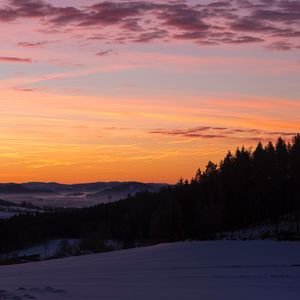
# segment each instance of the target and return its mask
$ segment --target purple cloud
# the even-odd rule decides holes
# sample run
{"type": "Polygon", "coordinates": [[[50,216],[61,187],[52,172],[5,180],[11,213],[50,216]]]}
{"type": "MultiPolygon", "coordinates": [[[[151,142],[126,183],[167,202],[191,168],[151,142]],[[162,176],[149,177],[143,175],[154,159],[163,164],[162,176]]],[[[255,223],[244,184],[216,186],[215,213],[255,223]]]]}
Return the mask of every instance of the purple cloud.
{"type": "Polygon", "coordinates": [[[44,41],[40,41],[38,42],[20,42],[16,44],[20,47],[31,48],[38,48],[42,47],[48,43],[49,42],[44,41]]]}
{"type": "Polygon", "coordinates": [[[105,56],[110,54],[114,51],[111,49],[107,49],[109,50],[102,50],[97,53],[96,56],[105,56]]]}
{"type": "MultiPolygon", "coordinates": [[[[188,40],[200,44],[212,45],[227,43],[234,44],[257,43],[266,43],[270,37],[274,43],[279,43],[282,39],[286,44],[291,43],[291,39],[300,38],[300,1],[277,0],[265,0],[213,1],[207,4],[192,4],[186,1],[155,2],[147,1],[100,1],[94,4],[80,7],[70,6],[54,6],[50,1],[36,0],[9,0],[0,10],[0,22],[4,23],[29,18],[40,19],[43,30],[53,34],[65,27],[67,31],[76,28],[93,28],[94,37],[99,36],[105,40],[106,38],[119,43],[131,42],[138,43],[148,43],[154,40],[165,40],[168,36],[168,41],[175,39],[188,40]],[[119,33],[109,37],[103,36],[102,27],[113,26],[120,29],[119,33]],[[95,33],[99,29],[99,35],[95,33]],[[274,41],[277,37],[281,39],[274,41]]],[[[23,47],[30,46],[23,43],[23,47]]],[[[277,47],[279,51],[284,47],[277,47]]]]}
{"type": "Polygon", "coordinates": [[[245,128],[235,128],[217,127],[202,126],[186,129],[158,129],[148,132],[151,134],[155,134],[169,136],[177,136],[185,138],[201,138],[203,139],[222,138],[228,137],[233,138],[241,138],[240,135],[243,134],[242,138],[252,140],[252,139],[257,140],[261,140],[264,138],[261,136],[267,136],[271,137],[276,136],[285,136],[290,137],[296,134],[293,132],[282,132],[284,131],[271,132],[257,129],[245,128]],[[252,136],[255,135],[255,137],[252,136]]]}
{"type": "Polygon", "coordinates": [[[157,30],[159,29],[148,32],[144,32],[139,35],[135,40],[134,38],[134,42],[143,43],[149,42],[154,40],[157,39],[163,39],[163,38],[168,36],[168,31],[164,30],[157,30]]]}
{"type": "Polygon", "coordinates": [[[225,128],[212,127],[204,126],[200,126],[202,127],[198,127],[187,129],[175,129],[171,130],[167,129],[159,129],[151,131],[150,134],[156,134],[173,136],[177,136],[189,138],[202,138],[206,139],[217,138],[222,138],[226,136],[226,135],[222,134],[225,129],[225,128]],[[220,133],[211,133],[212,130],[222,132],[220,133]]]}
{"type": "Polygon", "coordinates": [[[287,51],[294,49],[296,47],[292,44],[284,41],[279,41],[272,43],[267,46],[267,48],[272,50],[287,51]]]}

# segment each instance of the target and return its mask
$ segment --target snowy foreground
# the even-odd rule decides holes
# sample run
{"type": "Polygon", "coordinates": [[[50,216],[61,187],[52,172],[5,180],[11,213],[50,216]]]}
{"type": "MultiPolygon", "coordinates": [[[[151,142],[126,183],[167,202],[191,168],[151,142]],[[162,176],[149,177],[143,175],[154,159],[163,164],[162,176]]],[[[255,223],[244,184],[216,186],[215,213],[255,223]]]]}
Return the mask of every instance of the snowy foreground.
{"type": "Polygon", "coordinates": [[[59,299],[86,300],[104,300],[117,299],[124,300],[147,299],[151,300],[158,299],[184,300],[243,299],[300,300],[300,242],[252,241],[212,241],[210,242],[185,242],[170,244],[163,244],[155,246],[121,251],[20,265],[0,267],[0,300],[13,299],[17,300],[30,299],[52,300],[59,299]]]}

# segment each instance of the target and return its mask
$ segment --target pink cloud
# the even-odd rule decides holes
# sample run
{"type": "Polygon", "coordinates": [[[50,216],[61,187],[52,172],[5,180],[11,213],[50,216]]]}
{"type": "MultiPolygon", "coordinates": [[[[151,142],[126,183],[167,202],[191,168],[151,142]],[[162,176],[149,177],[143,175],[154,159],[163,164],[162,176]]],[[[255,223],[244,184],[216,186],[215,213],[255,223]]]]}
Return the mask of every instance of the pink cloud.
{"type": "MultiPolygon", "coordinates": [[[[118,1],[114,2],[100,1],[92,5],[78,6],[54,6],[50,1],[24,0],[9,0],[7,5],[0,8],[0,22],[20,21],[31,18],[39,20],[47,32],[54,32],[63,27],[70,29],[82,29],[93,28],[95,33],[108,26],[114,26],[117,30],[106,40],[117,42],[149,43],[154,40],[177,39],[188,40],[200,44],[210,45],[227,44],[264,43],[271,39],[274,42],[279,42],[278,37],[288,39],[284,42],[300,37],[300,22],[299,3],[291,1],[238,1],[231,3],[221,1],[195,5],[189,2],[169,2],[165,3],[154,1],[118,1]]],[[[25,43],[19,46],[29,47],[37,47],[42,45],[35,43],[25,43]]]]}
{"type": "Polygon", "coordinates": [[[17,63],[31,63],[33,62],[31,58],[27,58],[11,57],[0,57],[0,62],[17,63]]]}
{"type": "Polygon", "coordinates": [[[281,136],[290,137],[296,134],[295,132],[279,131],[268,131],[259,129],[251,128],[245,128],[217,127],[202,126],[198,127],[184,129],[159,129],[153,130],[148,133],[158,135],[172,136],[176,137],[177,136],[190,139],[191,138],[209,139],[230,138],[234,138],[241,137],[238,135],[243,134],[243,139],[250,139],[259,140],[263,137],[270,136],[270,137],[275,136],[281,136]],[[255,137],[252,136],[255,135],[255,137]]]}
{"type": "Polygon", "coordinates": [[[95,55],[100,56],[105,56],[110,54],[114,51],[111,49],[107,49],[109,50],[102,50],[100,51],[95,55]]]}
{"type": "Polygon", "coordinates": [[[47,44],[49,42],[44,41],[40,41],[38,42],[19,42],[16,44],[20,47],[31,48],[39,48],[47,44]]]}

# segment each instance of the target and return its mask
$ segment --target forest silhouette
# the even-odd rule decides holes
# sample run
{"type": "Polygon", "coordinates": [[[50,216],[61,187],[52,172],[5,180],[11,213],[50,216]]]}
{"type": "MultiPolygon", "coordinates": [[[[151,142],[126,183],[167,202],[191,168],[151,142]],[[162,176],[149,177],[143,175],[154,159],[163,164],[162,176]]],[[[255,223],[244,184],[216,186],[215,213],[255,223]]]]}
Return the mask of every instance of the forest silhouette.
{"type": "Polygon", "coordinates": [[[180,179],[176,185],[163,187],[159,193],[141,191],[122,200],[114,202],[81,209],[65,209],[55,212],[23,215],[0,221],[0,252],[4,253],[47,240],[61,238],[75,238],[93,241],[109,239],[123,241],[130,245],[138,241],[152,243],[190,239],[203,239],[208,238],[214,233],[244,228],[267,221],[278,224],[280,219],[287,216],[297,223],[297,229],[296,236],[299,236],[300,184],[300,135],[296,134],[288,144],[280,136],[274,145],[271,141],[265,145],[258,143],[254,150],[238,147],[234,153],[229,152],[218,165],[210,161],[202,172],[199,168],[191,180],[180,179]]]}

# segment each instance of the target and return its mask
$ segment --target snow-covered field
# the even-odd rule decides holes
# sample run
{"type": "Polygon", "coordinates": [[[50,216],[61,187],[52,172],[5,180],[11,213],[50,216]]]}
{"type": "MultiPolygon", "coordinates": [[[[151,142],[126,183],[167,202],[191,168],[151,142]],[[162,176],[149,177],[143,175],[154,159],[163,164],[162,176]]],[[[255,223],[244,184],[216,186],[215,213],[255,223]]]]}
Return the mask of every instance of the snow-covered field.
{"type": "Polygon", "coordinates": [[[10,207],[3,210],[2,211],[0,207],[0,219],[7,219],[17,215],[19,215],[36,212],[43,212],[43,210],[33,209],[26,208],[14,207],[10,207]]]}
{"type": "Polygon", "coordinates": [[[43,244],[39,244],[35,246],[21,250],[14,252],[15,256],[21,257],[23,256],[38,255],[42,258],[40,259],[45,259],[55,255],[57,252],[59,248],[61,242],[64,241],[68,242],[69,245],[72,246],[76,245],[79,241],[80,240],[73,239],[69,239],[65,240],[61,239],[57,239],[55,240],[51,240],[44,243],[43,244]]]}
{"type": "Polygon", "coordinates": [[[18,213],[11,211],[0,211],[0,219],[7,219],[12,217],[16,215],[17,213],[18,215],[18,213]]]}
{"type": "Polygon", "coordinates": [[[53,300],[67,299],[78,300],[109,300],[113,299],[128,300],[143,299],[200,300],[228,299],[259,300],[296,300],[300,299],[300,242],[254,241],[212,241],[210,242],[182,242],[106,253],[19,265],[0,267],[0,299],[30,299],[53,300]]]}
{"type": "MultiPolygon", "coordinates": [[[[43,243],[38,244],[34,246],[9,253],[5,254],[0,254],[0,260],[3,259],[3,260],[17,258],[25,258],[29,256],[38,256],[42,260],[48,259],[54,256],[58,253],[61,243],[66,242],[68,246],[75,248],[80,243],[80,239],[55,239],[53,240],[49,240],[43,243]]],[[[123,242],[115,240],[104,240],[100,242],[102,242],[107,247],[112,250],[120,250],[124,248],[123,242]]]]}

